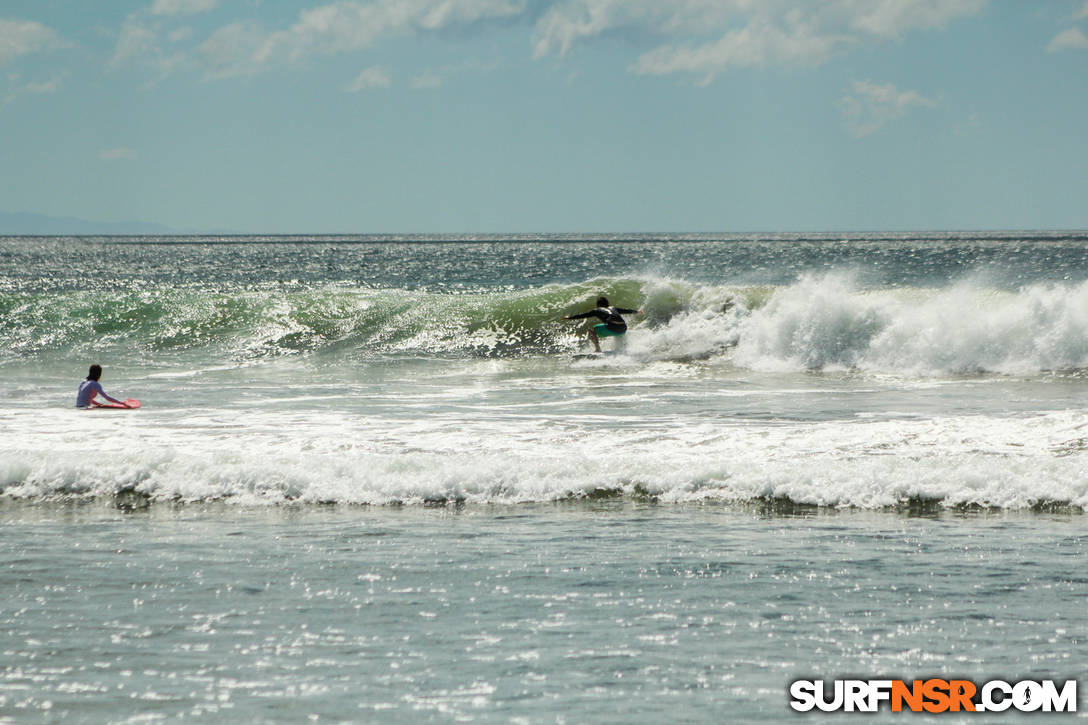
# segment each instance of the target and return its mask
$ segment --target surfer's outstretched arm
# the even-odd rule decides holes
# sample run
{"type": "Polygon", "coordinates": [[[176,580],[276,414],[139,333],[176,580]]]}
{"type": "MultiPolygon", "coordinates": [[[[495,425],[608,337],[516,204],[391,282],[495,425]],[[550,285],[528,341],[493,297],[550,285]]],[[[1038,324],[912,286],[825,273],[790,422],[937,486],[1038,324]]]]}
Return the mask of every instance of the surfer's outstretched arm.
{"type": "Polygon", "coordinates": [[[98,386],[92,393],[90,399],[90,405],[101,404],[96,402],[96,399],[99,395],[106,400],[110,402],[128,407],[125,402],[112,397],[107,394],[98,386]]]}

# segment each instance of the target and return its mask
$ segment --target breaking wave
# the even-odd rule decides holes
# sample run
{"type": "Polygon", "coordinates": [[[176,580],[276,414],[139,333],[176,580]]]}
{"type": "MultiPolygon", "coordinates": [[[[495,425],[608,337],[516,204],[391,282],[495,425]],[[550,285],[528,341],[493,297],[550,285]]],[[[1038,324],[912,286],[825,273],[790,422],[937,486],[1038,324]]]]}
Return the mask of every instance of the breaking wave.
{"type": "Polygon", "coordinates": [[[857,370],[909,375],[986,372],[1020,374],[1088,369],[1088,284],[1037,284],[1010,291],[970,282],[940,289],[861,287],[849,273],[804,276],[786,286],[713,286],[659,278],[594,279],[578,284],[460,294],[329,285],[314,289],[257,288],[228,293],[173,287],[135,290],[127,293],[83,291],[36,295],[13,293],[0,295],[0,361],[118,355],[149,363],[189,353],[235,362],[289,355],[345,356],[354,359],[393,355],[515,357],[572,352],[584,343],[579,324],[559,322],[562,315],[583,309],[600,293],[619,305],[642,308],[645,316],[632,318],[633,333],[624,340],[623,355],[634,360],[719,361],[741,368],[768,371],[857,370]]]}
{"type": "Polygon", "coordinates": [[[695,423],[679,431],[612,430],[610,438],[623,455],[602,457],[597,437],[578,434],[560,436],[544,421],[522,424],[516,435],[483,419],[460,424],[437,416],[392,431],[381,423],[327,414],[293,415],[287,428],[275,415],[252,413],[244,430],[233,429],[234,413],[193,412],[183,426],[137,423],[133,416],[58,411],[23,413],[14,430],[24,431],[0,462],[0,498],[30,501],[127,497],[142,502],[228,502],[242,505],[311,504],[415,505],[434,504],[514,504],[593,499],[649,500],[665,503],[782,503],[794,506],[871,509],[970,508],[1009,510],[1085,509],[1088,505],[1088,479],[1084,474],[1084,454],[1088,446],[1088,419],[1083,412],[1065,411],[1008,420],[981,416],[746,427],[695,423]],[[61,428],[74,434],[46,442],[41,431],[61,428]],[[73,425],[85,426],[86,436],[75,435],[73,425]]]}

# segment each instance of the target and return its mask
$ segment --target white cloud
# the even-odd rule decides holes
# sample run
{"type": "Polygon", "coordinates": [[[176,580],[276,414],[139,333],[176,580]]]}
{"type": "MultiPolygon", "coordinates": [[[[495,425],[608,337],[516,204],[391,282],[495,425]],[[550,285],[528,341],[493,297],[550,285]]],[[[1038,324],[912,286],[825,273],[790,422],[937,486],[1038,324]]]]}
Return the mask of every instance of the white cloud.
{"type": "Polygon", "coordinates": [[[100,151],[99,156],[100,160],[109,161],[132,160],[138,159],[138,154],[135,150],[123,147],[108,149],[100,151]]]}
{"type": "Polygon", "coordinates": [[[109,66],[115,69],[134,61],[141,61],[156,72],[160,78],[168,76],[189,62],[184,52],[164,52],[160,44],[158,25],[147,25],[136,13],[128,17],[122,27],[109,66]]]}
{"type": "Polygon", "coordinates": [[[112,61],[114,65],[138,56],[152,59],[164,73],[186,61],[199,61],[210,78],[250,75],[317,56],[360,51],[384,39],[456,29],[464,30],[483,23],[520,22],[533,25],[533,57],[564,56],[575,47],[607,37],[622,37],[644,46],[630,68],[633,72],[646,75],[693,74],[704,84],[731,68],[817,65],[856,45],[897,39],[911,31],[943,28],[956,19],[979,13],[990,0],[334,0],[299,12],[293,24],[271,29],[252,20],[236,21],[213,32],[185,59],[164,56],[158,36],[169,37],[176,47],[186,37],[184,28],[170,33],[164,19],[215,8],[217,0],[155,0],[149,9],[132,14],[125,23],[112,61]]]}
{"type": "Polygon", "coordinates": [[[0,67],[20,56],[65,46],[65,44],[55,32],[43,25],[33,21],[0,19],[0,67]]]}
{"type": "Polygon", "coordinates": [[[1047,47],[1047,52],[1052,53],[1059,52],[1065,50],[1073,50],[1088,49],[1088,37],[1078,28],[1071,28],[1056,35],[1051,41],[1047,47]]]}
{"type": "Polygon", "coordinates": [[[670,41],[641,55],[631,67],[634,72],[643,74],[696,73],[706,82],[731,67],[820,64],[839,51],[866,40],[878,41],[897,38],[912,30],[943,28],[953,20],[980,12],[989,0],[780,0],[605,0],[565,0],[552,6],[538,21],[534,33],[534,56],[564,55],[574,46],[613,33],[637,28],[644,35],[659,36],[670,41]]]}
{"type": "Polygon", "coordinates": [[[851,28],[877,37],[894,38],[914,29],[942,29],[950,22],[958,18],[975,14],[983,9],[989,0],[841,0],[830,4],[828,9],[840,13],[847,18],[851,28]]]}
{"type": "Polygon", "coordinates": [[[7,86],[6,93],[0,100],[0,106],[10,103],[22,96],[29,94],[34,95],[51,94],[59,91],[63,85],[64,80],[67,75],[66,71],[56,74],[47,80],[24,82],[20,73],[6,73],[7,86]]]}
{"type": "Polygon", "coordinates": [[[55,75],[47,81],[35,82],[30,82],[25,85],[24,89],[27,93],[38,94],[43,94],[54,93],[60,90],[63,83],[63,75],[55,75]]]}
{"type": "Polygon", "coordinates": [[[720,72],[731,67],[759,67],[775,64],[791,64],[814,65],[824,62],[837,48],[849,42],[849,38],[842,36],[817,35],[805,27],[792,28],[789,33],[768,25],[750,26],[730,32],[717,41],[695,48],[675,48],[666,46],[642,55],[631,68],[638,74],[662,75],[680,72],[696,73],[704,76],[702,82],[709,83],[720,72]]]}
{"type": "Polygon", "coordinates": [[[218,0],[155,0],[149,11],[152,15],[167,15],[167,16],[196,14],[208,11],[214,8],[218,4],[218,0]]]}
{"type": "Polygon", "coordinates": [[[597,36],[608,30],[622,26],[632,15],[637,16],[641,11],[638,3],[625,4],[620,0],[585,0],[581,2],[570,2],[553,7],[538,21],[535,32],[534,52],[537,58],[550,54],[565,55],[576,42],[597,36]]]}
{"type": "Polygon", "coordinates": [[[109,62],[110,68],[117,68],[128,63],[137,62],[148,66],[163,77],[192,62],[189,49],[177,47],[193,36],[193,29],[184,25],[172,27],[178,18],[211,10],[218,5],[219,0],[156,0],[152,4],[129,14],[125,19],[119,31],[113,54],[109,62]],[[175,47],[163,51],[163,38],[175,47]]]}
{"type": "Polygon", "coordinates": [[[749,0],[671,0],[667,2],[656,0],[561,0],[554,3],[538,20],[534,29],[534,56],[541,57],[553,54],[563,56],[576,45],[610,33],[629,30],[664,37],[688,36],[693,35],[701,37],[721,31],[750,15],[756,17],[761,17],[760,6],[749,0]]]}
{"type": "Polygon", "coordinates": [[[340,53],[358,50],[369,46],[383,36],[436,31],[449,27],[466,27],[478,22],[515,17],[524,14],[526,0],[377,0],[365,3],[352,0],[339,0],[333,3],[300,12],[296,22],[286,29],[268,32],[251,23],[236,23],[217,30],[200,48],[210,75],[221,77],[258,73],[273,64],[296,62],[313,55],[340,53]]]}
{"type": "Polygon", "coordinates": [[[217,77],[224,77],[257,73],[261,68],[261,48],[266,38],[265,34],[251,22],[239,22],[221,28],[213,33],[200,47],[199,52],[208,74],[217,77]]]}
{"type": "Polygon", "coordinates": [[[123,25],[109,65],[116,67],[135,57],[158,52],[158,41],[156,32],[151,28],[130,17],[123,25]]]}
{"type": "Polygon", "coordinates": [[[412,79],[411,88],[417,90],[436,88],[442,86],[442,77],[436,73],[431,71],[426,71],[412,79]]]}
{"type": "Polygon", "coordinates": [[[863,137],[876,132],[887,123],[903,116],[911,109],[917,107],[935,108],[936,102],[921,95],[915,91],[900,91],[892,84],[877,84],[870,81],[853,81],[851,91],[840,100],[840,106],[847,124],[856,136],[863,137]]]}
{"type": "Polygon", "coordinates": [[[184,27],[178,28],[169,32],[168,35],[170,42],[176,44],[189,39],[193,34],[193,29],[185,25],[184,27]]]}
{"type": "Polygon", "coordinates": [[[391,83],[391,79],[386,71],[379,67],[372,67],[364,70],[344,89],[349,92],[358,92],[364,90],[376,89],[389,87],[391,83]]]}
{"type": "Polygon", "coordinates": [[[1077,14],[1076,13],[1075,19],[1079,20],[1081,19],[1088,18],[1088,0],[1085,0],[1084,4],[1077,14]]]}

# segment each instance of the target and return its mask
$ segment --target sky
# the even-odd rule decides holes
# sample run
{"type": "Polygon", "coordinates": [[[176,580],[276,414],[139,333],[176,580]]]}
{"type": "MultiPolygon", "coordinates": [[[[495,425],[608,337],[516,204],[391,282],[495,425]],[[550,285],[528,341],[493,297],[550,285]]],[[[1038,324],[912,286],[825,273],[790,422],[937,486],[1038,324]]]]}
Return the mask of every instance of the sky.
{"type": "Polygon", "coordinates": [[[0,212],[159,223],[176,229],[266,233],[705,232],[1088,228],[1088,0],[335,0],[110,0],[1,0],[0,5],[0,212]]]}

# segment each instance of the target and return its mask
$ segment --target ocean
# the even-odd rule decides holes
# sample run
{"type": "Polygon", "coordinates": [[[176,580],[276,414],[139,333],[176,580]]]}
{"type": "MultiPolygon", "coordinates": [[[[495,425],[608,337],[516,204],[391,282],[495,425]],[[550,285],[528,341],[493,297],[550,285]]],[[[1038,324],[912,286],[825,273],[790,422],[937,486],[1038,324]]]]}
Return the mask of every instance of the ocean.
{"type": "MultiPolygon", "coordinates": [[[[0,237],[0,364],[8,399],[0,430],[0,722],[770,722],[835,718],[791,710],[789,684],[798,679],[1085,680],[1085,509],[1088,505],[1088,232],[416,236],[0,237]],[[591,308],[598,295],[632,310],[629,333],[590,358],[585,322],[560,319],[591,308]],[[75,390],[92,362],[102,365],[106,393],[143,401],[138,411],[75,409],[75,390]]],[[[890,713],[874,718],[979,722],[978,716],[890,713]]],[[[1006,712],[1002,723],[1031,719],[1028,713],[1006,712]]]]}

